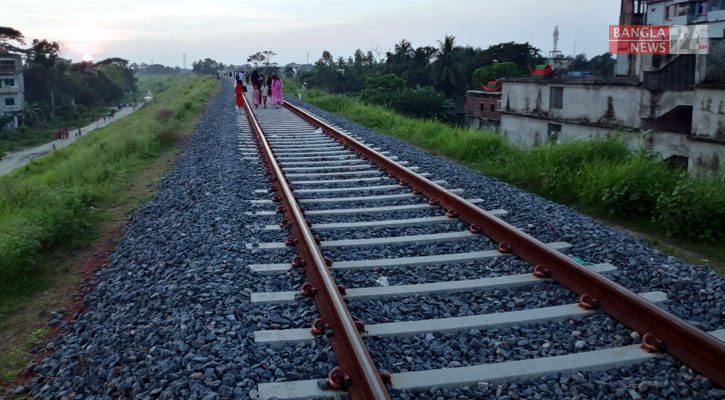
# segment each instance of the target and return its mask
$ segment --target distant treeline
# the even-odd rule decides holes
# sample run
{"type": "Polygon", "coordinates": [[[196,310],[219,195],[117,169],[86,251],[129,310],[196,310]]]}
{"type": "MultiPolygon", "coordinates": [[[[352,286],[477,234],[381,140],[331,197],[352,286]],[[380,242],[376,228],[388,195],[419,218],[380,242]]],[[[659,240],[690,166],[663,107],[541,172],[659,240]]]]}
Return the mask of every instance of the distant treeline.
{"type": "MultiPolygon", "coordinates": [[[[454,36],[447,36],[438,43],[438,47],[426,46],[415,48],[405,38],[396,44],[393,51],[383,54],[372,50],[365,52],[359,49],[351,57],[335,59],[330,52],[324,51],[312,70],[298,73],[296,79],[309,88],[318,88],[334,94],[352,94],[367,103],[384,105],[397,111],[413,116],[437,118],[447,120],[452,116],[452,103],[461,103],[468,89],[481,89],[480,85],[496,79],[529,76],[529,69],[546,61],[540,50],[527,43],[508,42],[491,46],[485,49],[456,45],[454,36]]],[[[614,68],[614,59],[607,53],[588,61],[584,55],[568,60],[571,68],[597,75],[612,75],[614,68]]]]}
{"type": "Polygon", "coordinates": [[[116,106],[124,100],[125,96],[136,91],[136,81],[128,61],[120,58],[110,58],[97,62],[86,62],[76,63],[60,57],[60,45],[56,42],[36,39],[26,48],[23,33],[12,28],[0,27],[0,45],[5,51],[22,55],[25,59],[23,74],[25,91],[24,98],[24,124],[30,126],[45,126],[59,120],[66,121],[77,121],[94,108],[116,106]]]}
{"type": "Polygon", "coordinates": [[[169,75],[184,74],[189,73],[192,71],[183,69],[177,66],[175,67],[171,67],[160,64],[149,64],[143,63],[139,64],[133,63],[131,67],[135,74],[163,75],[169,75]]]}

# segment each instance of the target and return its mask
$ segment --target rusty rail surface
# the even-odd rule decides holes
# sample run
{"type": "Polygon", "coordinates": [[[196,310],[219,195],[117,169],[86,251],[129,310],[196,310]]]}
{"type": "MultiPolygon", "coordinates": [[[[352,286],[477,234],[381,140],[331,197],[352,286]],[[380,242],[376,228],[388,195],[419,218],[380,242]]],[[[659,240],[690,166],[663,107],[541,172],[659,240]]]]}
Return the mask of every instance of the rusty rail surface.
{"type": "Polygon", "coordinates": [[[446,209],[450,217],[457,217],[469,224],[472,232],[484,234],[497,243],[501,252],[514,254],[534,266],[534,274],[539,277],[550,277],[581,296],[580,305],[586,308],[599,308],[628,327],[640,333],[643,339],[642,347],[648,351],[665,351],[725,388],[725,343],[697,328],[671,313],[653,304],[613,281],[590,270],[534,238],[486,212],[473,204],[403,166],[380,154],[349,136],[320,121],[311,114],[285,101],[285,107],[307,121],[315,125],[363,158],[371,162],[405,185],[411,187],[415,193],[427,197],[431,204],[438,205],[446,209]]]}
{"type": "Polygon", "coordinates": [[[314,321],[312,331],[322,335],[328,331],[333,350],[340,367],[333,369],[328,376],[328,384],[331,388],[346,390],[352,399],[391,399],[386,386],[365,345],[359,331],[360,325],[352,317],[341,295],[344,288],[338,286],[328,268],[327,263],[317,244],[317,238],[313,235],[282,170],[277,161],[276,157],[247,101],[244,106],[250,126],[255,135],[258,147],[265,160],[277,201],[281,203],[277,211],[284,214],[284,219],[281,225],[289,225],[291,235],[287,240],[287,244],[296,246],[298,253],[292,264],[303,267],[308,281],[302,288],[303,293],[313,296],[322,319],[314,321]]]}

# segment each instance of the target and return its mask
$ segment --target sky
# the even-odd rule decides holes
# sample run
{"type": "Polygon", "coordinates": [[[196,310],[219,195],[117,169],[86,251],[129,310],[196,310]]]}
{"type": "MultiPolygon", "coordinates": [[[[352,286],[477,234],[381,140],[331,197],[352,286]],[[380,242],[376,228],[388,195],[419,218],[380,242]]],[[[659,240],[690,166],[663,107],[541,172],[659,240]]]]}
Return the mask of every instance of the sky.
{"type": "Polygon", "coordinates": [[[183,67],[183,54],[190,68],[191,62],[208,57],[226,64],[244,65],[248,56],[258,51],[271,50],[278,54],[271,60],[280,64],[315,62],[326,49],[335,57],[352,55],[356,49],[371,50],[383,55],[402,39],[410,41],[414,47],[434,45],[446,35],[454,35],[457,44],[483,48],[503,42],[529,42],[547,54],[553,47],[553,27],[559,25],[559,48],[565,55],[584,53],[590,57],[608,51],[608,25],[618,23],[620,0],[274,0],[249,1],[245,0],[166,1],[142,0],[104,1],[56,0],[3,0],[1,26],[10,26],[24,33],[28,43],[34,38],[60,42],[63,56],[79,62],[85,54],[99,60],[110,57],[120,57],[136,63],[155,63],[183,67]]]}

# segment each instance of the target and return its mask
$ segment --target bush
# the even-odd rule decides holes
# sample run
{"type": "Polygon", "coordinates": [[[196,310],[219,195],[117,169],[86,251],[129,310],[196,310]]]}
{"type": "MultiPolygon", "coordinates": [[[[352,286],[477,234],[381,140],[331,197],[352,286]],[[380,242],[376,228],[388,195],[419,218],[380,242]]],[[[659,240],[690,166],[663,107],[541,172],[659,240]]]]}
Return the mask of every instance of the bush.
{"type": "Polygon", "coordinates": [[[42,229],[26,218],[21,216],[17,216],[3,222],[3,226],[0,229],[0,252],[3,256],[0,259],[0,281],[5,283],[16,282],[29,274],[36,266],[37,255],[42,246],[41,243],[42,229]]]}
{"type": "Polygon", "coordinates": [[[657,200],[653,221],[658,224],[670,235],[694,239],[702,239],[710,241],[717,241],[725,236],[725,180],[719,177],[701,177],[703,178],[681,180],[671,191],[663,192],[657,200]]]}
{"type": "Polygon", "coordinates": [[[406,115],[423,118],[433,118],[446,119],[448,111],[446,106],[450,104],[442,93],[431,87],[425,87],[413,89],[405,89],[392,95],[390,107],[396,111],[406,115]]]}
{"type": "Polygon", "coordinates": [[[588,183],[586,179],[582,181],[582,171],[588,165],[595,165],[603,163],[615,163],[623,161],[630,157],[630,152],[624,143],[616,137],[605,139],[588,142],[567,142],[528,149],[516,148],[510,151],[507,156],[493,165],[488,165],[481,168],[483,172],[556,201],[570,204],[574,204],[579,201],[581,188],[588,183]]]}
{"type": "Polygon", "coordinates": [[[490,81],[495,81],[501,78],[511,78],[523,76],[516,64],[509,62],[500,62],[493,64],[478,68],[473,72],[472,86],[476,89],[480,89],[480,84],[486,84],[490,81]]]}
{"type": "Polygon", "coordinates": [[[366,79],[365,87],[360,93],[359,97],[361,101],[370,104],[376,104],[390,107],[394,100],[392,98],[405,88],[405,80],[394,74],[388,74],[384,75],[379,72],[374,75],[366,79]]]}
{"type": "Polygon", "coordinates": [[[452,105],[443,94],[431,87],[405,88],[406,81],[394,74],[388,74],[384,75],[379,72],[366,79],[365,87],[360,93],[359,98],[362,102],[385,106],[408,116],[424,118],[436,118],[446,120],[452,112],[452,105]]]}
{"type": "Polygon", "coordinates": [[[631,159],[590,163],[584,165],[577,181],[580,194],[579,204],[605,211],[611,215],[626,216],[636,215],[651,216],[660,194],[664,192],[670,192],[685,175],[683,171],[672,170],[659,160],[640,152],[631,159]]]}

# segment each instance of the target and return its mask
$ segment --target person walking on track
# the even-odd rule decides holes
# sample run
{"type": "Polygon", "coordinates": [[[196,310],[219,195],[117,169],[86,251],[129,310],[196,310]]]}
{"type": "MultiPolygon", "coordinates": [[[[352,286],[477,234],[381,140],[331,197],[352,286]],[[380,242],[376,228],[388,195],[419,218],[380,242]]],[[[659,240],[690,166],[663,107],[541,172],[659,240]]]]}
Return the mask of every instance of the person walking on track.
{"type": "Polygon", "coordinates": [[[267,78],[264,74],[260,74],[259,83],[261,95],[263,106],[263,108],[267,109],[267,103],[269,92],[268,94],[267,82],[267,78]]]}
{"type": "Polygon", "coordinates": [[[261,89],[258,83],[253,83],[253,89],[252,98],[254,107],[257,109],[261,102],[261,89]]]}
{"type": "Polygon", "coordinates": [[[242,109],[244,104],[244,94],[245,88],[241,80],[237,80],[237,84],[234,90],[235,90],[236,100],[236,104],[239,109],[242,109]]]}
{"type": "Polygon", "coordinates": [[[276,106],[280,106],[284,104],[283,100],[282,87],[282,82],[278,75],[274,74],[272,77],[271,88],[271,94],[272,104],[276,106]]]}

